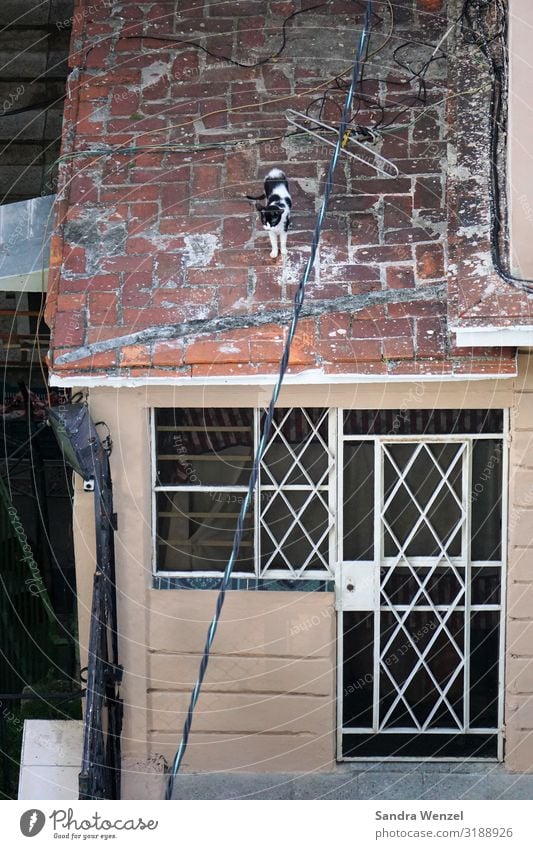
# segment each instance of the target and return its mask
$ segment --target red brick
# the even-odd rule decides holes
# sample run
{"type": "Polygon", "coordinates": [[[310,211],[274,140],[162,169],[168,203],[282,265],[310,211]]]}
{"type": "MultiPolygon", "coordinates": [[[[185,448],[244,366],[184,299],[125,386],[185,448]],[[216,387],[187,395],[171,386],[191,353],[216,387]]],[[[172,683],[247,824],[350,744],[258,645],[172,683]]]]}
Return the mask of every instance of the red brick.
{"type": "Polygon", "coordinates": [[[414,355],[414,343],[412,338],[406,337],[400,337],[396,338],[383,338],[383,356],[387,359],[411,359],[414,355]]]}
{"type": "Polygon", "coordinates": [[[185,352],[183,360],[185,364],[212,364],[216,367],[217,363],[227,363],[248,362],[250,358],[250,347],[248,342],[236,342],[229,340],[220,341],[198,340],[188,345],[185,352]]]}
{"type": "Polygon", "coordinates": [[[225,247],[241,247],[252,238],[252,220],[249,218],[227,218],[223,224],[223,237],[222,242],[225,247]]]}
{"type": "Polygon", "coordinates": [[[108,71],[104,75],[99,78],[99,85],[107,87],[113,87],[117,85],[138,85],[141,81],[141,74],[139,70],[128,68],[122,68],[120,66],[112,70],[108,71]]]}
{"type": "Polygon", "coordinates": [[[194,216],[199,216],[206,215],[221,218],[228,216],[242,214],[246,211],[248,203],[245,198],[241,199],[229,200],[208,199],[204,200],[194,199],[191,205],[194,216]]]}
{"type": "Polygon", "coordinates": [[[421,279],[432,279],[441,278],[445,275],[444,260],[444,253],[442,244],[435,244],[431,245],[417,245],[415,250],[417,267],[417,276],[421,279]]]}
{"type": "Polygon", "coordinates": [[[89,311],[90,321],[93,326],[100,324],[107,325],[115,323],[117,318],[118,294],[107,292],[100,292],[98,293],[89,293],[89,311]]]}
{"type": "Polygon", "coordinates": [[[84,274],[86,267],[86,260],[85,249],[80,247],[71,247],[66,244],[65,243],[62,262],[63,271],[69,272],[75,274],[84,274]]]}
{"type": "Polygon", "coordinates": [[[248,288],[245,284],[240,285],[222,286],[211,289],[216,295],[218,306],[218,312],[223,315],[241,313],[248,313],[250,310],[250,304],[248,288]]]}
{"type": "Polygon", "coordinates": [[[332,198],[329,207],[329,213],[337,212],[342,213],[354,213],[365,212],[373,209],[377,204],[379,199],[378,195],[363,195],[351,194],[342,196],[336,195],[332,198]]]}
{"type": "Polygon", "coordinates": [[[413,323],[408,319],[387,319],[381,318],[369,320],[362,320],[356,317],[352,322],[351,334],[353,339],[366,338],[381,338],[398,337],[411,338],[413,331],[413,323]]]}
{"type": "Polygon", "coordinates": [[[356,245],[378,245],[380,240],[377,219],[371,215],[359,215],[350,219],[350,236],[351,244],[356,245]]]}
{"type": "Polygon", "coordinates": [[[350,334],[351,320],[351,316],[346,313],[332,313],[321,316],[319,323],[319,331],[321,339],[337,338],[335,339],[346,337],[350,334]]]}
{"type": "MultiPolygon", "coordinates": [[[[380,273],[378,268],[357,262],[348,264],[336,264],[327,268],[328,279],[347,281],[355,284],[366,283],[379,284],[380,280],[380,273]]],[[[370,287],[375,289],[375,286],[370,287]]]]}
{"type": "Polygon", "coordinates": [[[59,312],[63,312],[79,310],[85,307],[86,299],[85,293],[81,294],[64,294],[60,292],[58,295],[56,303],[56,308],[59,312]]]}
{"type": "Polygon", "coordinates": [[[77,176],[73,178],[69,186],[68,192],[69,196],[69,201],[71,204],[82,203],[93,203],[98,201],[99,195],[99,187],[90,176],[77,176]]]}
{"type": "Polygon", "coordinates": [[[131,256],[123,256],[109,257],[103,260],[101,264],[102,270],[113,272],[147,272],[152,270],[153,260],[152,256],[136,255],[131,256]]]}
{"type": "Polygon", "coordinates": [[[352,362],[356,363],[360,361],[381,359],[382,347],[381,339],[353,339],[349,340],[331,340],[327,342],[320,340],[317,344],[317,353],[325,360],[332,362],[352,362]]]}
{"type": "MultiPolygon", "coordinates": [[[[182,318],[176,307],[175,309],[162,308],[132,309],[134,308],[123,309],[123,320],[124,324],[136,330],[150,326],[157,326],[169,324],[181,321],[182,318]]],[[[117,335],[116,327],[115,329],[115,335],[117,335]]]]}
{"type": "Polygon", "coordinates": [[[182,182],[184,183],[175,183],[172,185],[165,185],[160,189],[161,199],[161,207],[162,215],[186,215],[189,209],[190,189],[190,183],[182,182]]]}
{"type": "Polygon", "coordinates": [[[132,345],[121,349],[120,365],[124,367],[129,366],[138,366],[149,365],[151,361],[150,345],[132,345]]]}
{"type": "Polygon", "coordinates": [[[414,207],[417,209],[437,209],[443,207],[443,192],[442,179],[436,176],[434,177],[421,177],[416,179],[414,197],[414,207]]]}
{"type": "Polygon", "coordinates": [[[187,272],[187,279],[189,284],[214,285],[246,284],[248,277],[248,271],[245,266],[244,268],[205,268],[199,269],[189,268],[187,272]]]}
{"type": "Polygon", "coordinates": [[[199,55],[197,50],[186,50],[178,55],[172,66],[172,77],[177,80],[182,80],[187,82],[198,78],[199,70],[199,55]]]}
{"type": "Polygon", "coordinates": [[[417,356],[421,357],[430,356],[442,356],[444,352],[446,343],[446,328],[444,319],[419,318],[417,322],[416,344],[417,356]]]}
{"type": "Polygon", "coordinates": [[[413,301],[413,302],[390,304],[388,306],[388,314],[393,318],[416,317],[442,316],[446,315],[446,304],[441,301],[413,301]]]}
{"type": "Polygon", "coordinates": [[[420,0],[420,5],[424,11],[429,13],[436,14],[443,12],[443,0],[420,0]]]}
{"type": "Polygon", "coordinates": [[[66,293],[84,293],[98,291],[114,291],[119,289],[120,278],[118,274],[105,274],[83,277],[77,276],[73,279],[65,278],[62,279],[61,288],[66,293]]]}
{"type": "Polygon", "coordinates": [[[411,194],[411,181],[407,178],[398,177],[393,179],[367,178],[352,178],[354,186],[363,194],[380,195],[378,194],[391,195],[411,194]]]}
{"type": "Polygon", "coordinates": [[[101,69],[105,67],[110,56],[111,52],[112,41],[110,40],[100,45],[92,47],[87,51],[84,64],[86,68],[94,68],[101,69]]]}
{"type": "Polygon", "coordinates": [[[142,40],[139,36],[139,38],[128,37],[130,38],[122,38],[118,37],[120,38],[116,41],[115,48],[116,52],[123,53],[130,53],[137,54],[141,52],[142,48],[142,40]]]}
{"type": "Polygon", "coordinates": [[[154,253],[154,272],[160,283],[170,280],[182,280],[182,273],[181,273],[183,261],[181,254],[175,253],[154,253]]]}
{"type": "Polygon", "coordinates": [[[54,319],[54,329],[53,333],[54,347],[70,347],[81,344],[84,339],[84,313],[81,309],[77,311],[57,312],[54,319]]]}
{"type": "Polygon", "coordinates": [[[395,263],[405,261],[412,259],[412,250],[410,245],[396,244],[398,245],[388,245],[356,249],[355,253],[356,259],[366,263],[395,263]]]}
{"type": "Polygon", "coordinates": [[[196,197],[199,195],[210,195],[218,190],[221,184],[222,172],[221,166],[204,164],[194,165],[192,170],[191,193],[191,197],[196,197]]]}
{"type": "Polygon", "coordinates": [[[283,353],[284,345],[281,340],[276,341],[272,340],[251,338],[250,343],[250,360],[255,363],[260,363],[273,362],[278,363],[281,359],[283,353]]]}
{"type": "Polygon", "coordinates": [[[101,189],[100,197],[100,201],[107,204],[122,203],[133,203],[137,201],[154,201],[159,199],[159,195],[160,189],[158,185],[149,184],[151,185],[131,186],[125,186],[122,188],[101,189]]]}
{"type": "Polygon", "coordinates": [[[161,342],[155,344],[152,357],[152,361],[155,366],[172,366],[177,367],[183,364],[184,341],[180,340],[175,341],[161,342]]]}
{"type": "Polygon", "coordinates": [[[138,110],[140,102],[140,91],[118,87],[114,89],[111,100],[110,109],[111,115],[125,115],[130,116],[138,110]]]}
{"type": "Polygon", "coordinates": [[[413,267],[407,266],[403,266],[393,267],[390,266],[386,268],[386,274],[387,288],[392,289],[397,289],[414,288],[415,284],[413,267]]]}

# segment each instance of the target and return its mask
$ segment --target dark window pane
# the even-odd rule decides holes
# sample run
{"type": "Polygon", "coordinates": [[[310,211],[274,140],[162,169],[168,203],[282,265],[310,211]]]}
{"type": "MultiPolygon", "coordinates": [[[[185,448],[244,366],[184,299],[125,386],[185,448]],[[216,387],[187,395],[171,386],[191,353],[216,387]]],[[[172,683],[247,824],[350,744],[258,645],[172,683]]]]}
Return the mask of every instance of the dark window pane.
{"type": "Polygon", "coordinates": [[[501,600],[501,567],[472,567],[471,574],[471,582],[472,586],[471,595],[471,603],[474,605],[499,604],[501,600]]]}
{"type": "Polygon", "coordinates": [[[501,440],[476,440],[473,445],[472,476],[472,531],[471,560],[501,560],[502,488],[502,459],[503,445],[501,440]]]}
{"type": "Polygon", "coordinates": [[[415,611],[408,614],[401,628],[395,615],[390,611],[381,611],[381,636],[380,718],[387,728],[413,727],[415,718],[420,724],[429,721],[429,727],[455,728],[458,724],[449,708],[441,701],[439,691],[448,688],[448,702],[458,719],[462,724],[463,696],[463,672],[459,669],[464,649],[464,614],[458,611],[447,617],[447,632],[441,628],[439,616],[431,611],[415,611]],[[404,698],[398,698],[398,692],[404,688],[404,698]],[[424,664],[420,660],[420,655],[424,656],[424,664]]]}
{"type": "Polygon", "coordinates": [[[344,434],[349,435],[428,435],[499,433],[503,427],[503,410],[423,410],[401,409],[399,410],[350,410],[345,412],[344,421],[344,434]]]}
{"type": "Polygon", "coordinates": [[[461,518],[462,460],[459,455],[461,448],[460,444],[428,444],[421,446],[415,443],[387,444],[384,465],[384,501],[391,500],[385,511],[385,519],[390,529],[384,531],[385,557],[395,556],[404,545],[406,556],[440,556],[442,548],[452,557],[461,556],[460,522],[461,518]],[[424,519],[419,519],[429,506],[424,519]],[[404,474],[401,483],[399,473],[404,474]],[[447,482],[442,482],[447,473],[447,482]]]}
{"type": "Polygon", "coordinates": [[[440,564],[436,567],[404,566],[397,566],[390,570],[384,569],[382,579],[382,604],[426,606],[430,604],[445,605],[453,603],[464,604],[464,569],[458,568],[452,568],[444,564],[440,564]]]}
{"type": "Polygon", "coordinates": [[[499,655],[499,619],[500,615],[498,611],[474,612],[471,617],[471,661],[470,684],[470,715],[472,727],[497,727],[498,721],[498,677],[499,655]]]}
{"type": "Polygon", "coordinates": [[[285,493],[262,492],[262,497],[271,496],[267,505],[262,504],[261,531],[261,569],[290,569],[298,570],[304,567],[308,570],[326,570],[329,563],[329,551],[328,530],[331,523],[327,506],[327,492],[320,495],[307,491],[285,491],[285,493]]]}
{"type": "MultiPolygon", "coordinates": [[[[328,449],[328,409],[304,409],[275,409],[272,435],[262,462],[262,485],[327,485],[330,460],[328,449]]],[[[261,419],[261,427],[264,421],[264,414],[261,419]]]]}
{"type": "Polygon", "coordinates": [[[253,409],[206,409],[185,408],[181,409],[156,409],[157,485],[192,485],[197,486],[246,485],[250,474],[253,456],[253,409]]]}
{"type": "Polygon", "coordinates": [[[370,442],[346,442],[344,446],[344,499],[343,512],[344,540],[343,557],[344,561],[357,560],[372,560],[374,556],[374,445],[370,442]]]}
{"type": "Polygon", "coordinates": [[[372,727],[373,685],[374,680],[373,669],[374,614],[365,612],[344,612],[343,620],[343,727],[372,727]]]}
{"type": "Polygon", "coordinates": [[[344,734],[343,739],[343,756],[347,758],[388,757],[403,758],[407,757],[422,758],[428,757],[461,759],[471,757],[493,759],[497,758],[497,734],[459,734],[455,735],[435,734],[392,734],[372,735],[344,734]]]}
{"type": "MultiPolygon", "coordinates": [[[[157,535],[158,569],[162,571],[224,571],[231,552],[237,520],[245,492],[222,492],[214,490],[209,492],[194,492],[178,491],[157,493],[157,535]]],[[[244,534],[239,555],[232,572],[253,572],[253,516],[250,510],[246,517],[244,534]]]]}

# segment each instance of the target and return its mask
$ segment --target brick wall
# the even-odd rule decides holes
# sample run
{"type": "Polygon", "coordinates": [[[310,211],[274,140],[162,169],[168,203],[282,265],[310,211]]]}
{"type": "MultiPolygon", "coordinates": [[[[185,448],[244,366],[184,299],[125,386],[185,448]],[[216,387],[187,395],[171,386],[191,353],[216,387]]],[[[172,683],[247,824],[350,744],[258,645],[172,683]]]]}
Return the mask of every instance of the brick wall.
{"type": "MultiPolygon", "coordinates": [[[[335,0],[287,22],[287,47],[279,58],[253,69],[238,67],[164,38],[197,40],[211,51],[248,65],[272,54],[279,48],[283,18],[313,3],[258,0],[209,3],[187,0],[176,17],[168,4],[96,1],[87,8],[79,1],[74,17],[71,65],[78,69],[71,77],[63,139],[64,153],[88,153],[64,163],[47,316],[53,327],[52,365],[56,375],[185,376],[246,375],[276,373],[293,296],[307,259],[331,148],[307,136],[290,136],[285,109],[306,110],[325,90],[324,83],[350,67],[365,5],[347,0],[335,0]],[[265,172],[280,165],[289,177],[295,205],[286,264],[270,261],[268,240],[245,193],[260,193],[265,172]],[[135,153],[108,153],[120,147],[149,146],[135,153]],[[187,151],[168,150],[168,144],[188,145],[187,151]],[[205,149],[197,146],[222,143],[225,148],[205,149]]],[[[357,124],[400,124],[399,128],[384,134],[376,149],[396,163],[401,173],[395,180],[374,174],[369,167],[343,158],[335,175],[335,193],[321,238],[319,257],[306,294],[307,317],[301,321],[290,359],[291,371],[385,375],[508,374],[515,369],[512,349],[455,349],[447,327],[446,270],[448,265],[446,175],[447,149],[446,119],[447,65],[445,58],[432,62],[427,75],[425,103],[415,102],[416,81],[406,85],[407,72],[394,61],[393,53],[401,44],[400,59],[419,68],[449,27],[444,0],[396,0],[392,34],[389,3],[377,1],[369,60],[357,124]]],[[[344,95],[331,81],[322,119],[336,122],[344,95]]]]}

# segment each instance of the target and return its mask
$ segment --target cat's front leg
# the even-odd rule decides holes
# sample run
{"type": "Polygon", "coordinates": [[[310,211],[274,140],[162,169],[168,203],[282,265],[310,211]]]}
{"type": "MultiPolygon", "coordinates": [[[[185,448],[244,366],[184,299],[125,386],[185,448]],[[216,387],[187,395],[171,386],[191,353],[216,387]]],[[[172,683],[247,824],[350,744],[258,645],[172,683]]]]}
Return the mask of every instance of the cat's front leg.
{"type": "Polygon", "coordinates": [[[271,244],[272,251],[271,249],[270,257],[273,259],[277,258],[278,254],[278,246],[276,233],[270,230],[268,232],[271,244]]]}
{"type": "Polygon", "coordinates": [[[283,257],[286,256],[287,252],[287,232],[288,231],[284,230],[279,234],[280,238],[280,252],[283,257]]]}

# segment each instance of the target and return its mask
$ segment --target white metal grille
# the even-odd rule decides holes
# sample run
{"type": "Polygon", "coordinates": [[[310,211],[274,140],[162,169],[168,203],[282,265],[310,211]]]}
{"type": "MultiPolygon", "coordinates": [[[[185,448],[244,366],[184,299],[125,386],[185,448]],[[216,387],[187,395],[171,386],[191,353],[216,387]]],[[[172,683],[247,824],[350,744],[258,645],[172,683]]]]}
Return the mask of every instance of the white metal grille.
{"type": "MultiPolygon", "coordinates": [[[[153,418],[153,475],[154,567],[158,574],[187,575],[193,573],[211,576],[223,572],[231,546],[235,521],[244,495],[252,457],[259,443],[264,412],[258,409],[187,409],[172,411],[157,411],[153,418]]],[[[262,459],[256,491],[234,575],[276,578],[325,578],[333,573],[335,561],[336,464],[335,459],[337,409],[296,407],[276,410],[271,434],[262,459]]]]}
{"type": "Polygon", "coordinates": [[[328,423],[330,412],[325,408],[312,417],[308,410],[299,410],[301,418],[299,429],[294,427],[295,409],[287,409],[273,423],[272,434],[261,462],[259,510],[260,536],[260,575],[266,575],[274,569],[286,569],[292,577],[300,577],[307,570],[331,572],[330,553],[330,539],[335,517],[329,502],[329,481],[334,465],[334,457],[328,442],[328,423]]]}
{"type": "MultiPolygon", "coordinates": [[[[339,755],[340,759],[378,758],[383,755],[409,759],[427,756],[454,759],[454,741],[474,758],[478,749],[502,756],[502,675],[503,639],[501,619],[504,597],[504,544],[506,455],[501,448],[502,434],[421,437],[339,436],[346,470],[369,460],[356,446],[374,443],[374,461],[365,492],[373,517],[373,541],[352,538],[346,512],[341,537],[350,541],[347,551],[369,551],[372,561],[342,561],[337,579],[339,618],[339,755]],[[485,514],[474,517],[474,501],[490,485],[499,488],[485,514]],[[483,653],[492,658],[484,667],[483,653]],[[491,537],[490,546],[478,537],[491,537]],[[477,449],[486,440],[487,449],[477,449]],[[418,743],[425,738],[436,742],[418,743]]],[[[354,509],[354,521],[368,529],[369,523],[354,509]]]]}

